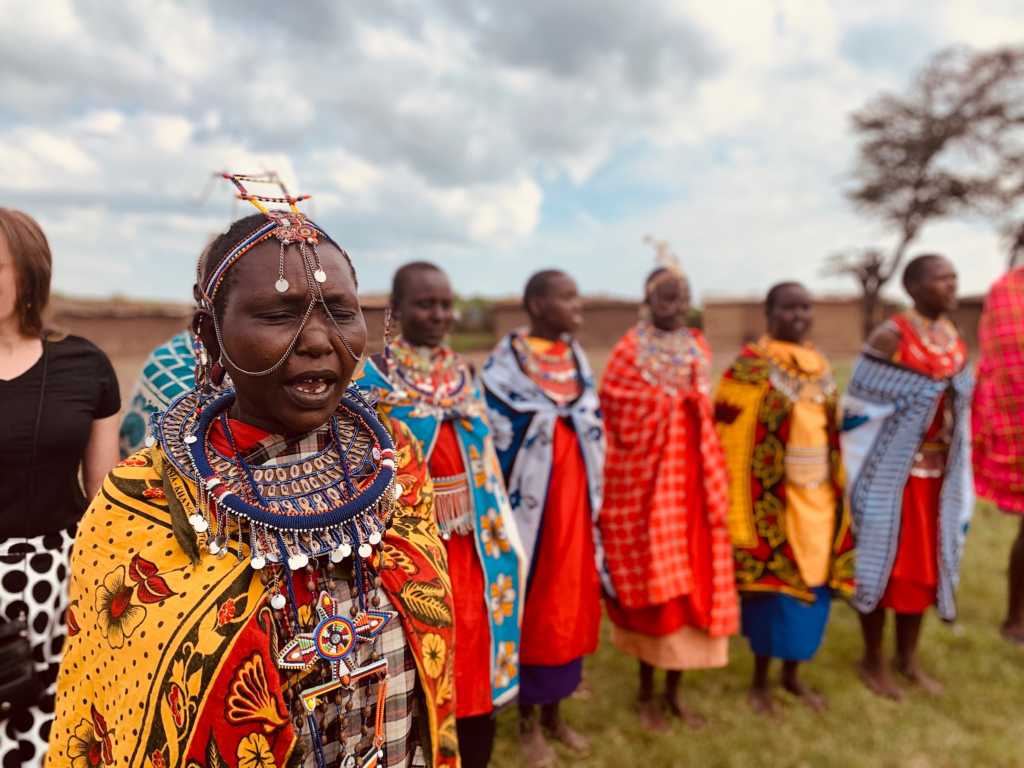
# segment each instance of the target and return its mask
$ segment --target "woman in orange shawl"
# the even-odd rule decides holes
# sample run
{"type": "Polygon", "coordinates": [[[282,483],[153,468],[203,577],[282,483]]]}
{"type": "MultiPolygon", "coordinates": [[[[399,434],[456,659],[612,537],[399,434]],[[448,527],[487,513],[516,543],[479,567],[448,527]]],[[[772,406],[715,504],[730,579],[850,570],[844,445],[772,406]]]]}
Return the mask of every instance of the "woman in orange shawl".
{"type": "Polygon", "coordinates": [[[600,524],[615,595],[606,602],[613,625],[612,640],[616,647],[639,660],[640,685],[637,705],[644,726],[657,731],[663,728],[662,709],[654,697],[654,669],[667,669],[664,702],[669,713],[695,728],[704,720],[682,703],[678,689],[683,670],[724,667],[728,660],[728,637],[737,631],[738,612],[727,518],[728,486],[724,461],[714,424],[709,393],[710,351],[700,331],[684,327],[691,301],[688,281],[677,268],[660,267],[647,277],[644,302],[651,318],[630,329],[613,350],[599,391],[608,439],[604,501],[600,524]]]}
{"type": "Polygon", "coordinates": [[[379,417],[349,384],[367,340],[353,269],[346,254],[293,206],[291,211],[267,211],[238,221],[211,245],[199,269],[201,304],[192,326],[201,342],[196,389],[178,397],[153,422],[149,446],[112,471],[80,524],[71,565],[69,636],[60,673],[48,765],[78,768],[88,766],[283,768],[287,766],[456,766],[458,753],[453,701],[453,614],[446,558],[432,515],[432,490],[422,452],[404,425],[379,417]],[[228,372],[234,387],[221,386],[228,372]]]}

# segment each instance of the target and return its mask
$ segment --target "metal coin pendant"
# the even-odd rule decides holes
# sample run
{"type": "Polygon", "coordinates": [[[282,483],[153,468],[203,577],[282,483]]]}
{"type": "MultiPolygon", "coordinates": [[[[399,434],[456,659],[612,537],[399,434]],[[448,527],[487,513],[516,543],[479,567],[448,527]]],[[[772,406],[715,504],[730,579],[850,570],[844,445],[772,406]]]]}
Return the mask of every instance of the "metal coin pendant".
{"type": "Polygon", "coordinates": [[[289,289],[290,285],[288,281],[284,278],[280,278],[275,282],[274,286],[276,291],[280,293],[285,293],[289,289]]]}

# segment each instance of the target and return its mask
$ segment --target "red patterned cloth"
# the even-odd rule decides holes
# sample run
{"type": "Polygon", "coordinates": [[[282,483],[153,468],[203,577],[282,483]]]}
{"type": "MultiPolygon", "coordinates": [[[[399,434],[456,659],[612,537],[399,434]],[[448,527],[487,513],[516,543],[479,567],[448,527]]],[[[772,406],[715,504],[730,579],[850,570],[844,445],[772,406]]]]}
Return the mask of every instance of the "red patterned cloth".
{"type": "Polygon", "coordinates": [[[1010,271],[994,284],[987,298],[979,329],[980,354],[972,417],[974,474],[978,494],[995,502],[1003,511],[1024,514],[1024,430],[1021,425],[1024,412],[1024,266],[1010,271]]]}
{"type": "Polygon", "coordinates": [[[647,371],[641,361],[657,359],[643,349],[650,330],[641,325],[625,334],[612,352],[600,391],[608,438],[604,504],[601,517],[602,538],[619,605],[626,609],[642,609],[689,596],[692,615],[711,636],[729,636],[738,630],[738,604],[735,587],[732,546],[727,526],[728,484],[724,459],[713,421],[707,385],[707,371],[710,352],[700,332],[692,330],[693,353],[683,355],[681,367],[690,366],[689,371],[676,378],[674,387],[666,387],[661,376],[647,371]],[[708,531],[702,552],[689,545],[702,527],[708,531]],[[701,493],[686,493],[691,473],[701,478],[701,493]]]}

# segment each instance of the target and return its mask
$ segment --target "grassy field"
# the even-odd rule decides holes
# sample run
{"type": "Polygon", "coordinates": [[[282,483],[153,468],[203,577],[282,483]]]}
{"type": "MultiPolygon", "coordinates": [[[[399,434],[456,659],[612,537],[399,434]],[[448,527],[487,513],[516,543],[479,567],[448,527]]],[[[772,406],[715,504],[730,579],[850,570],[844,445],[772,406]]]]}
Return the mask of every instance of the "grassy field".
{"type": "MultiPolygon", "coordinates": [[[[946,685],[945,695],[935,698],[913,690],[901,704],[878,700],[861,685],[854,671],[861,647],[856,613],[844,604],[836,602],[824,644],[816,660],[805,668],[805,680],[829,698],[829,711],[816,716],[791,697],[783,697],[783,715],[775,720],[754,716],[744,698],[753,665],[745,640],[733,639],[728,669],[687,674],[683,687],[689,703],[710,720],[707,728],[695,733],[678,724],[669,735],[651,735],[641,730],[632,709],[636,688],[635,662],[617,653],[604,636],[599,652],[586,663],[586,676],[593,690],[590,700],[569,700],[564,709],[573,722],[594,740],[594,756],[581,761],[562,751],[562,764],[607,768],[689,766],[750,768],[754,766],[855,768],[907,766],[913,768],[977,766],[986,768],[1024,766],[1024,651],[1002,641],[997,629],[1004,610],[1006,557],[1017,523],[987,506],[980,506],[969,537],[962,575],[959,622],[949,627],[930,614],[926,620],[922,642],[922,660],[946,685]]],[[[519,767],[515,712],[504,712],[500,718],[499,741],[493,765],[499,768],[519,767]]]]}

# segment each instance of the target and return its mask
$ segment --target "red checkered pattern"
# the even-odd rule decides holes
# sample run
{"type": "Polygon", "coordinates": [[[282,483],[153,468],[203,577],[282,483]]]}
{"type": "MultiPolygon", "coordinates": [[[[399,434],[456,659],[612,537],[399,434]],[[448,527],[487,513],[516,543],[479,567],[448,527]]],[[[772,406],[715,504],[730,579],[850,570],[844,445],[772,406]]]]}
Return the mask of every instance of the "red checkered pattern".
{"type": "MultiPolygon", "coordinates": [[[[637,364],[637,341],[635,331],[630,331],[613,350],[602,382],[601,399],[608,437],[604,500],[600,520],[606,558],[620,605],[628,609],[660,604],[695,591],[688,541],[688,505],[701,501],[686,498],[687,473],[702,473],[704,510],[711,530],[711,545],[708,553],[712,568],[710,634],[718,637],[736,633],[738,625],[738,608],[734,579],[732,547],[727,527],[728,485],[725,464],[714,423],[706,386],[673,393],[647,382],[637,364]]],[[[708,361],[711,353],[699,332],[693,331],[708,361]]],[[[698,375],[691,382],[707,376],[706,361],[698,375]]]]}
{"type": "Polygon", "coordinates": [[[990,499],[1005,511],[1024,514],[1024,430],[1021,423],[1024,418],[1024,268],[1018,268],[1005,275],[993,286],[986,302],[979,329],[980,356],[972,417],[974,441],[973,457],[976,487],[979,495],[990,499]]]}

